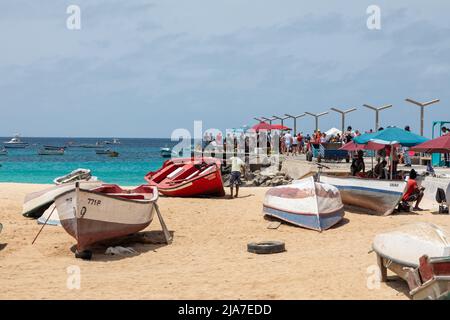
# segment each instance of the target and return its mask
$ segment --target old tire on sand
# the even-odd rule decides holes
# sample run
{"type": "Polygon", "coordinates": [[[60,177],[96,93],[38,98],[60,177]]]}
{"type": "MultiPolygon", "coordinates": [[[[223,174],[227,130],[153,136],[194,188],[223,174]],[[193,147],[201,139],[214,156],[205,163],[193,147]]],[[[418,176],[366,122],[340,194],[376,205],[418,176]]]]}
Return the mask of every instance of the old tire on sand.
{"type": "Polygon", "coordinates": [[[261,254],[269,254],[278,253],[286,251],[285,248],[285,243],[280,241],[264,241],[255,243],[257,242],[248,243],[247,246],[247,251],[252,253],[261,254]]]}

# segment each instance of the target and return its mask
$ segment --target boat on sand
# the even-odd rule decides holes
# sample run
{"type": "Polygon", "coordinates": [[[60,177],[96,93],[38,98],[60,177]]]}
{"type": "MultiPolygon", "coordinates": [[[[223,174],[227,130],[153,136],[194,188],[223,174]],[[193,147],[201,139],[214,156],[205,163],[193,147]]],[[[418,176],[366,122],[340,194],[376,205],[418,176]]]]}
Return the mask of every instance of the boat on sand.
{"type": "Polygon", "coordinates": [[[387,269],[389,269],[407,282],[410,289],[410,294],[413,299],[437,299],[450,298],[450,234],[442,228],[430,223],[419,222],[398,227],[394,230],[376,235],[373,241],[372,247],[377,255],[377,261],[381,271],[381,281],[387,281],[387,269]]]}
{"type": "MultiPolygon", "coordinates": [[[[25,217],[38,218],[47,210],[54,201],[55,197],[68,191],[75,189],[75,182],[57,185],[37,192],[30,193],[25,196],[22,213],[25,217]]],[[[99,186],[103,183],[99,181],[82,181],[81,185],[86,189],[94,188],[99,186]]]]}
{"type": "Polygon", "coordinates": [[[327,174],[322,174],[320,177],[320,182],[330,184],[336,187],[340,192],[344,205],[353,206],[368,212],[368,213],[378,215],[391,215],[400,201],[406,188],[407,184],[404,180],[389,180],[371,179],[348,176],[334,176],[327,174]]]}
{"type": "Polygon", "coordinates": [[[275,187],[269,189],[266,193],[263,204],[263,211],[265,214],[298,226],[319,231],[326,230],[341,221],[344,215],[344,210],[339,191],[336,187],[328,184],[315,182],[313,177],[309,177],[298,181],[294,184],[275,187]]]}
{"type": "Polygon", "coordinates": [[[219,159],[206,157],[204,158],[175,158],[164,162],[163,167],[154,172],[150,172],[145,176],[145,180],[152,186],[157,186],[160,193],[167,196],[182,197],[190,197],[204,195],[225,196],[220,168],[221,164],[219,159]]]}
{"type": "Polygon", "coordinates": [[[75,188],[57,196],[55,200],[55,205],[62,225],[66,232],[77,240],[77,252],[84,252],[90,245],[104,240],[111,239],[135,233],[144,229],[152,222],[154,215],[156,202],[158,198],[158,188],[145,185],[131,190],[125,190],[116,185],[105,184],[93,189],[84,189],[77,184],[75,188]]]}
{"type": "Polygon", "coordinates": [[[54,179],[53,182],[57,185],[73,182],[80,181],[96,181],[98,177],[92,176],[91,171],[92,170],[80,168],[75,170],[74,170],[68,174],[54,179]]]}

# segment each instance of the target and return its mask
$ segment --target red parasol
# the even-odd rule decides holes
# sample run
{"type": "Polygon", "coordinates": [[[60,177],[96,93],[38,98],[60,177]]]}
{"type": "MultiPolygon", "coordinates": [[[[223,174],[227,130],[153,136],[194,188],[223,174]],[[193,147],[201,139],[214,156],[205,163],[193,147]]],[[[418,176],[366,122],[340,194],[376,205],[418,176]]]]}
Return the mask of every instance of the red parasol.
{"type": "Polygon", "coordinates": [[[428,141],[411,148],[412,151],[428,153],[449,153],[450,151],[450,134],[447,134],[442,136],[428,141]]]}
{"type": "Polygon", "coordinates": [[[280,124],[275,124],[271,126],[271,130],[291,130],[291,128],[285,126],[280,124]]]}
{"type": "Polygon", "coordinates": [[[372,142],[368,142],[366,145],[362,144],[356,144],[355,142],[351,141],[347,143],[342,147],[338,150],[354,151],[365,150],[375,150],[375,151],[383,149],[385,147],[384,145],[372,142]]]}
{"type": "Polygon", "coordinates": [[[256,131],[265,130],[270,130],[272,129],[272,125],[269,124],[265,122],[261,122],[257,124],[252,127],[252,129],[256,131]]]}

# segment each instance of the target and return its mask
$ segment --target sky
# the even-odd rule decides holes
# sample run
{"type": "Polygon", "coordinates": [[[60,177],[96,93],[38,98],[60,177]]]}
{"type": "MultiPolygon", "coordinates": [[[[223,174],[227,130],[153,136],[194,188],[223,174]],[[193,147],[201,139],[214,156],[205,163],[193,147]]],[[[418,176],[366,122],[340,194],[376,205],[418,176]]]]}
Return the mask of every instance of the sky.
{"type": "MultiPolygon", "coordinates": [[[[330,107],[359,109],[347,116],[346,123],[356,129],[366,130],[374,127],[374,112],[364,108],[363,104],[378,106],[389,104],[394,106],[380,113],[381,125],[411,126],[413,131],[420,132],[420,108],[405,102],[405,97],[425,102],[439,97],[441,102],[425,109],[425,136],[431,136],[431,121],[436,120],[450,120],[450,36],[450,2],[443,0],[418,1],[342,0],[303,1],[295,0],[46,0],[1,0],[0,8],[0,136],[10,136],[15,133],[39,137],[169,137],[176,128],[185,128],[192,132],[194,120],[203,120],[203,129],[212,128],[224,129],[256,124],[254,117],[329,111],[330,107]],[[69,30],[66,25],[68,5],[78,5],[81,10],[81,30],[69,30]],[[369,5],[379,5],[382,29],[369,30],[366,23],[370,15],[366,11],[369,5]]],[[[320,118],[321,131],[340,126],[340,116],[334,111],[320,118]]],[[[314,129],[314,119],[308,116],[298,120],[299,131],[310,132],[314,129]]]]}

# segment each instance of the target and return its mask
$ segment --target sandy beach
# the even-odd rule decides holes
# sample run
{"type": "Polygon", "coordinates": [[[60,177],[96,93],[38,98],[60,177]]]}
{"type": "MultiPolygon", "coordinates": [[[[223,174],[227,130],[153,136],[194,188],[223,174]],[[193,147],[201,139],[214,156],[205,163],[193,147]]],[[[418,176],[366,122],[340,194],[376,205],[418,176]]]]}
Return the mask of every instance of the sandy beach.
{"type": "MultiPolygon", "coordinates": [[[[139,254],[131,257],[111,257],[104,254],[105,247],[96,248],[92,261],[76,260],[70,249],[76,242],[60,227],[46,226],[35,244],[31,245],[32,240],[41,227],[35,221],[21,216],[22,201],[26,193],[43,189],[44,185],[1,183],[0,188],[0,222],[4,225],[0,238],[0,274],[1,284],[0,299],[409,299],[407,284],[394,276],[386,285],[382,283],[379,289],[368,289],[367,284],[371,266],[376,265],[375,253],[369,253],[374,235],[405,223],[421,221],[432,222],[450,230],[450,222],[447,215],[437,215],[429,211],[380,217],[346,211],[345,220],[335,227],[322,233],[283,224],[277,230],[267,229],[268,221],[262,216],[262,201],[266,188],[242,188],[239,199],[196,199],[160,198],[159,202],[166,224],[175,235],[172,245],[159,244],[129,243],[139,254]],[[247,252],[246,246],[249,241],[280,240],[286,243],[287,252],[271,255],[256,255],[247,252]],[[66,268],[77,265],[81,271],[81,286],[80,290],[67,288],[68,273],[66,268]]],[[[161,240],[159,221],[155,218],[152,224],[144,231],[148,239],[161,240]]]]}

